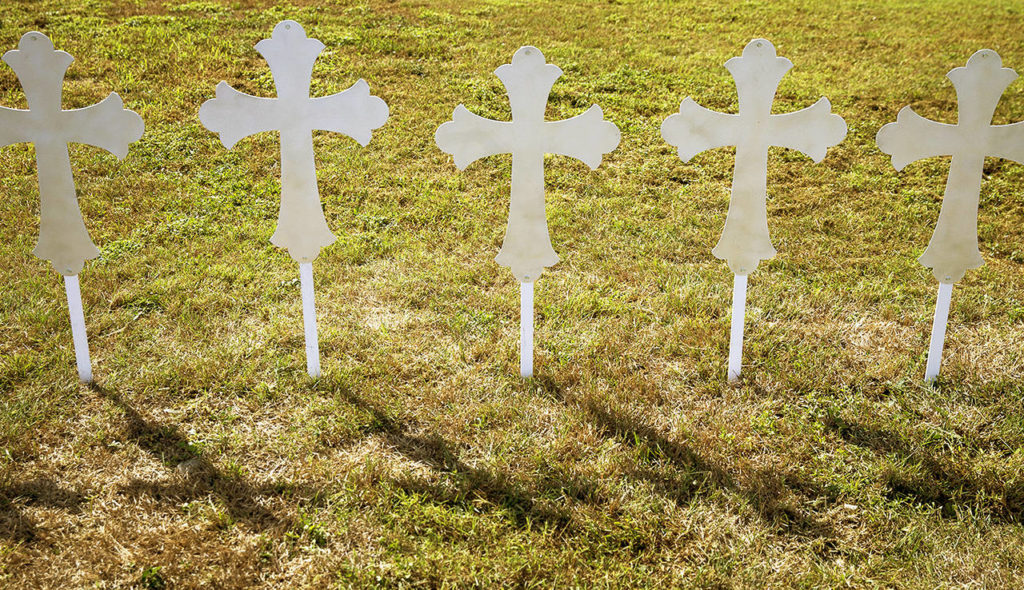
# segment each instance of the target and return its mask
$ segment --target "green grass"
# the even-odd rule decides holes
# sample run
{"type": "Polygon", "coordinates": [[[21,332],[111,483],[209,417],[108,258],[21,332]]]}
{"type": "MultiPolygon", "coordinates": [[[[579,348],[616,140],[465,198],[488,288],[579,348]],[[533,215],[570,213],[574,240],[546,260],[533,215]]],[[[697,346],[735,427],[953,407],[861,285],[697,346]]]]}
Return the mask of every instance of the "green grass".
{"type": "MultiPolygon", "coordinates": [[[[927,118],[954,122],[957,97],[944,74],[984,46],[1000,52],[1005,65],[1024,72],[1024,11],[1017,2],[456,2],[173,2],[5,2],[0,14],[0,49],[11,49],[28,30],[40,30],[76,58],[64,86],[64,108],[86,107],[115,90],[146,120],[146,134],[124,161],[80,144],[70,149],[82,210],[103,258],[89,263],[80,276],[98,386],[78,385],[60,276],[31,254],[39,227],[34,149],[20,144],[0,150],[0,587],[232,587],[573,586],[1019,588],[1024,584],[1024,344],[1024,166],[987,160],[978,228],[986,264],[956,285],[942,377],[934,389],[921,384],[937,284],[917,262],[937,219],[949,158],[917,162],[898,174],[874,144],[875,132],[908,103],[927,118]],[[286,17],[328,45],[314,69],[313,93],[339,92],[363,76],[393,114],[366,149],[337,134],[314,134],[324,209],[338,240],[315,261],[324,378],[314,383],[305,374],[297,264],[268,242],[278,214],[280,157],[274,134],[254,136],[227,152],[196,116],[221,78],[247,93],[273,95],[270,71],[252,47],[286,17]],[[774,111],[795,111],[826,95],[851,130],[820,165],[792,152],[771,150],[768,221],[779,255],[751,276],[743,382],[734,388],[724,381],[732,275],[711,253],[727,210],[734,152],[720,148],[682,164],[658,130],[686,95],[717,111],[737,109],[734,83],[722,64],[762,35],[796,64],[780,85],[774,111]],[[572,117],[596,102],[623,131],[622,145],[594,172],[568,157],[547,159],[548,213],[553,245],[563,260],[537,284],[536,378],[517,378],[518,292],[512,274],[493,263],[506,223],[510,158],[490,157],[459,173],[432,140],[458,103],[483,116],[508,118],[507,98],[494,72],[522,43],[535,45],[565,73],[551,91],[549,118],[572,117]]],[[[1024,120],[1024,82],[1011,84],[996,112],[996,124],[1024,120]]],[[[12,70],[0,67],[0,105],[26,107],[12,70]]]]}

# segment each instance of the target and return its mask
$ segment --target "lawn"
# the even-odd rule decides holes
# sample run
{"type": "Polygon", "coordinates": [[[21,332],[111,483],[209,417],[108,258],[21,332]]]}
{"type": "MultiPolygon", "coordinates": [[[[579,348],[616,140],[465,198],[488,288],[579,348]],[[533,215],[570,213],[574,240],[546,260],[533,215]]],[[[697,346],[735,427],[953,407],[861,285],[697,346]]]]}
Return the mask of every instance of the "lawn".
{"type": "MultiPolygon", "coordinates": [[[[97,384],[78,384],[61,277],[32,253],[38,233],[37,167],[30,143],[0,148],[0,585],[7,588],[336,587],[780,587],[1021,588],[1024,576],[1024,165],[987,159],[978,228],[985,264],[955,287],[942,376],[933,388],[922,383],[937,282],[916,260],[926,247],[940,209],[949,158],[922,160],[897,173],[873,137],[907,103],[929,119],[955,123],[957,100],[946,73],[983,47],[999,51],[1005,66],[1024,72],[1024,7],[1018,2],[427,1],[199,2],[5,0],[0,11],[0,51],[14,49],[24,32],[38,29],[75,57],[64,84],[64,108],[88,107],[115,90],[146,122],[146,133],[123,161],[94,147],[70,146],[85,224],[103,254],[80,274],[97,384]],[[313,95],[339,92],[363,77],[392,113],[366,148],[336,133],[314,133],[323,209],[338,240],[315,261],[323,378],[306,376],[297,263],[269,243],[278,215],[280,162],[277,134],[257,134],[227,151],[196,115],[221,79],[250,94],[274,96],[271,72],[252,46],[288,17],[326,44],[313,72],[313,95]],[[801,110],[825,95],[850,126],[848,137],[821,162],[775,147],[769,157],[769,223],[778,255],[750,276],[743,380],[734,386],[725,381],[732,274],[712,253],[727,213],[734,149],[712,149],[684,164],[658,131],[687,95],[714,111],[736,112],[735,86],[723,63],[756,37],[768,37],[795,66],[780,83],[774,112],[801,110]],[[565,71],[551,92],[548,118],[574,117],[596,103],[622,131],[622,143],[595,171],[565,156],[546,157],[547,206],[552,242],[562,260],[537,282],[536,376],[518,377],[518,286],[510,272],[494,262],[507,219],[511,158],[494,155],[460,172],[434,144],[434,132],[460,103],[479,115],[508,120],[509,103],[494,71],[527,43],[565,71]]],[[[1024,120],[1024,81],[1004,93],[994,123],[1024,120]]],[[[0,63],[0,106],[27,107],[12,69],[0,63]]]]}

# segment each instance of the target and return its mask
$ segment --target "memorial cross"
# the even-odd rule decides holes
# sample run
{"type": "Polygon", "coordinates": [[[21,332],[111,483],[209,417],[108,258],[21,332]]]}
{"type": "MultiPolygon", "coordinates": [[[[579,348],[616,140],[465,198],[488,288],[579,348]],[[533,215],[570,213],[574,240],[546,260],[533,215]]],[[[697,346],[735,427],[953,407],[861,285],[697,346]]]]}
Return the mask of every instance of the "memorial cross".
{"type": "Polygon", "coordinates": [[[1018,75],[1011,69],[1002,67],[1001,57],[991,49],[975,52],[964,67],[955,68],[946,75],[954,85],[958,100],[958,123],[954,125],[935,122],[922,117],[906,105],[898,114],[897,121],[881,128],[876,138],[879,149],[892,156],[892,164],[898,170],[917,160],[936,156],[951,155],[950,167],[939,217],[928,247],[919,259],[921,264],[932,269],[939,286],[926,370],[926,380],[931,381],[938,377],[953,284],[960,280],[968,269],[980,267],[984,262],[979,252],[977,226],[980,191],[985,156],[993,156],[1024,162],[1024,121],[1008,125],[991,125],[995,109],[1005,89],[1018,75]]]}
{"type": "Polygon", "coordinates": [[[769,235],[766,202],[767,158],[770,145],[798,150],[820,163],[829,148],[841,142],[846,134],[846,123],[839,115],[831,114],[831,105],[827,98],[822,98],[812,106],[796,112],[772,115],[771,110],[777,87],[783,76],[793,65],[790,60],[777,56],[774,46],[767,40],[755,39],[746,46],[741,57],[731,58],[725,65],[735,79],[739,103],[739,114],[725,114],[702,108],[691,97],[682,101],[679,113],[668,116],[661,128],[664,140],[678,148],[680,158],[686,162],[702,151],[725,146],[736,146],[735,167],[730,204],[722,236],[712,252],[717,258],[726,260],[734,275],[733,307],[728,372],[729,381],[740,377],[747,277],[758,265],[760,260],[772,258],[776,252],[769,235]]]}
{"type": "Polygon", "coordinates": [[[515,52],[510,64],[501,65],[495,72],[507,90],[513,121],[496,121],[473,114],[460,104],[454,111],[452,120],[438,127],[435,138],[440,149],[454,156],[456,167],[461,171],[477,159],[503,153],[512,153],[511,190],[508,222],[502,246],[495,259],[500,265],[509,267],[520,283],[521,347],[520,372],[523,377],[532,377],[533,319],[533,284],[545,268],[559,261],[550,241],[545,210],[544,156],[547,152],[580,159],[592,169],[599,167],[604,154],[616,149],[621,134],[614,124],[603,119],[602,109],[595,105],[576,117],[557,121],[545,121],[545,111],[551,87],[563,72],[556,65],[546,64],[544,55],[536,47],[524,46],[515,52]]]}
{"type": "Polygon", "coordinates": [[[383,100],[370,94],[368,84],[361,79],[344,91],[326,97],[310,98],[309,94],[314,63],[325,46],[318,40],[307,37],[302,27],[294,21],[286,20],[275,26],[271,38],[260,41],[254,48],[267,60],[278,94],[278,98],[261,98],[239,92],[222,80],[216,88],[216,98],[201,105],[199,116],[204,126],[218,134],[226,148],[230,149],[242,138],[261,132],[276,131],[280,133],[281,157],[281,201],[276,231],[271,238],[272,244],[286,249],[294,260],[299,263],[306,345],[307,370],[311,377],[320,377],[320,368],[313,285],[312,262],[322,249],[337,239],[327,226],[318,189],[312,137],[313,130],[335,131],[349,136],[364,146],[369,143],[373,130],[382,126],[388,118],[388,108],[383,100]]]}
{"type": "Polygon", "coordinates": [[[78,372],[81,382],[93,381],[78,276],[86,261],[100,255],[86,228],[78,204],[67,143],[82,143],[105,149],[122,160],[127,154],[129,145],[142,137],[144,126],[142,119],[134,111],[126,110],[119,95],[112,93],[102,101],[86,108],[62,110],[62,91],[64,76],[73,59],[68,53],[56,50],[49,38],[38,32],[29,32],[22,36],[17,49],[6,52],[2,58],[15,72],[24,90],[29,108],[25,110],[0,107],[0,147],[21,142],[34,143],[40,198],[40,225],[38,242],[34,252],[38,257],[49,261],[64,278],[78,372]]]}

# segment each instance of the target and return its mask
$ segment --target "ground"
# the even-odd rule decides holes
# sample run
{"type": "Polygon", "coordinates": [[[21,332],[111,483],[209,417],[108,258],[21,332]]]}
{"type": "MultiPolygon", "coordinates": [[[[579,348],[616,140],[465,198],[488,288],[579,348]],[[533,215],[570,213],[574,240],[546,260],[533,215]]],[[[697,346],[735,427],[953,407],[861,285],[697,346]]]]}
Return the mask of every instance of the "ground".
{"type": "MultiPolygon", "coordinates": [[[[922,382],[937,283],[919,263],[939,212],[949,158],[924,159],[897,173],[873,140],[907,103],[931,119],[955,123],[957,101],[946,73],[986,46],[999,52],[1006,66],[1024,72],[1024,9],[1019,2],[529,2],[515,1],[275,2],[7,1],[0,13],[0,50],[14,49],[22,33],[38,29],[75,57],[64,86],[64,108],[87,107],[115,90],[146,121],[146,133],[122,162],[100,149],[73,144],[71,157],[85,221],[102,255],[80,273],[97,384],[78,384],[61,277],[31,253],[39,230],[34,148],[23,143],[0,150],[0,586],[11,588],[328,587],[783,587],[1020,588],[1024,583],[1024,267],[1024,165],[989,157],[981,196],[979,242],[986,263],[955,286],[942,378],[931,388],[922,382]],[[314,262],[324,376],[312,381],[305,370],[297,264],[270,243],[280,198],[277,134],[254,135],[228,151],[198,120],[197,111],[221,79],[250,94],[275,95],[271,73],[252,46],[288,17],[327,45],[312,75],[315,96],[336,92],[363,78],[390,106],[392,117],[365,148],[336,133],[314,134],[324,209],[338,240],[314,262]],[[821,163],[776,147],[769,157],[769,221],[778,255],[751,275],[743,381],[736,386],[724,379],[732,276],[710,253],[725,223],[734,154],[731,147],[707,151],[685,164],[659,134],[660,123],[688,96],[714,111],[735,112],[735,87],[723,63],[756,37],[768,38],[796,65],[780,84],[774,111],[796,111],[827,95],[850,133],[821,163]],[[548,118],[572,117],[596,103],[622,131],[622,145],[595,171],[564,156],[547,157],[547,202],[552,241],[562,260],[537,282],[536,377],[518,378],[518,285],[494,259],[505,229],[511,158],[491,156],[459,172],[432,139],[459,103],[488,118],[510,117],[505,91],[493,73],[522,44],[534,45],[565,72],[550,94],[548,118]]],[[[1024,120],[1024,82],[1011,83],[994,115],[996,124],[1024,120]]],[[[24,94],[11,68],[0,66],[0,105],[25,108],[24,94]]]]}

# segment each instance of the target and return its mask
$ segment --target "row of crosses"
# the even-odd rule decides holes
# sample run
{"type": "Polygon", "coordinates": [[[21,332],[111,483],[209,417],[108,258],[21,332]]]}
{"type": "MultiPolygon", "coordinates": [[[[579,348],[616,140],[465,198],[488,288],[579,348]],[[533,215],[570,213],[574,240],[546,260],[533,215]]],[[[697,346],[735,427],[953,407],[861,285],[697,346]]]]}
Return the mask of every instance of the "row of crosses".
{"type": "MultiPolygon", "coordinates": [[[[271,240],[309,270],[309,306],[312,311],[312,262],[335,238],[325,220],[318,190],[311,131],[326,130],[345,134],[365,146],[388,118],[388,107],[361,79],[345,91],[319,99],[309,97],[313,65],[325,45],[308,37],[298,22],[283,21],[256,48],[270,66],[278,97],[263,98],[242,94],[223,81],[216,87],[216,98],[202,105],[198,117],[229,149],[246,136],[265,131],[278,131],[281,145],[281,202],[277,228],[271,240]]],[[[792,65],[765,39],[756,39],[725,65],[735,79],[739,101],[738,114],[727,114],[706,110],[689,97],[662,125],[662,134],[685,161],[708,149],[735,145],[736,153],[732,194],[723,233],[712,253],[727,261],[745,295],[747,275],[776,252],[769,237],[766,202],[767,158],[770,145],[801,151],[817,162],[846,137],[846,124],[825,98],[799,112],[771,115],[777,85],[792,65]]],[[[546,61],[539,49],[526,46],[495,72],[508,91],[512,121],[497,121],[479,117],[459,104],[451,121],[437,128],[436,145],[451,155],[460,171],[479,158],[502,153],[512,154],[511,195],[506,233],[496,261],[510,269],[522,285],[533,285],[544,269],[558,262],[547,228],[544,194],[544,154],[575,157],[594,169],[619,144],[620,132],[596,104],[579,116],[554,122],[544,119],[550,90],[563,71],[546,61]]],[[[143,133],[142,118],[125,108],[117,93],[84,110],[61,109],[62,80],[73,58],[55,48],[43,33],[29,32],[2,59],[16,71],[30,106],[24,111],[0,107],[0,146],[21,142],[35,143],[40,193],[40,233],[35,255],[50,261],[64,277],[75,277],[87,260],[100,255],[87,233],[77,203],[67,145],[73,141],[101,147],[122,158],[143,133]]],[[[977,241],[978,200],[984,157],[994,156],[1024,161],[1024,123],[991,126],[994,110],[1005,88],[1016,76],[992,50],[981,50],[949,75],[959,99],[959,121],[955,126],[926,120],[907,107],[878,133],[877,143],[898,170],[915,159],[952,154],[952,163],[937,228],[920,262],[930,267],[941,284],[953,284],[968,270],[982,264],[977,241]]],[[[307,358],[310,352],[310,322],[307,316],[307,358]]],[[[312,322],[315,352],[315,313],[312,322]]]]}

